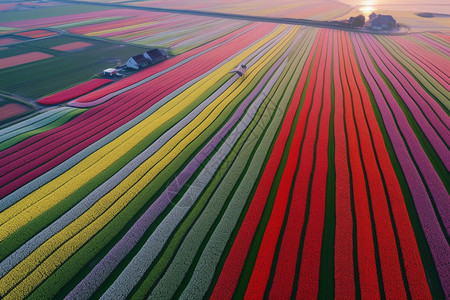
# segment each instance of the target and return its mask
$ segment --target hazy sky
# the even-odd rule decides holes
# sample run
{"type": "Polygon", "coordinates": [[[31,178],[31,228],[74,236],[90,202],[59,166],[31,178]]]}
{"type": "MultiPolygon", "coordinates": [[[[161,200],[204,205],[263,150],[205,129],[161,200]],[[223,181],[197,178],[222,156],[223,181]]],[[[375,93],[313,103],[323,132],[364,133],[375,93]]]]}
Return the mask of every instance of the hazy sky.
{"type": "Polygon", "coordinates": [[[341,2],[346,3],[353,6],[364,7],[372,7],[380,9],[405,10],[417,11],[430,12],[443,13],[450,14],[450,0],[433,0],[429,1],[425,0],[338,0],[341,2]]]}

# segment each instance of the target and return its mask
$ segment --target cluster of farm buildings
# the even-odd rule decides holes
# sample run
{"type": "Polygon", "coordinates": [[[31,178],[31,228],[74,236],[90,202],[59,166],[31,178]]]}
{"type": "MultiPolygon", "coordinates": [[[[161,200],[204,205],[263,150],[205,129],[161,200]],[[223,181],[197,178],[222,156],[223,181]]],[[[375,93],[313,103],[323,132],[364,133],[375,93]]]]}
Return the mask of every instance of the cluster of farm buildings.
{"type": "Polygon", "coordinates": [[[330,24],[341,28],[366,28],[370,30],[378,31],[382,30],[385,31],[396,29],[398,25],[395,19],[391,15],[387,15],[372,13],[369,15],[369,19],[367,22],[365,16],[361,15],[355,17],[351,17],[347,20],[339,21],[331,21],[330,24]]]}
{"type": "Polygon", "coordinates": [[[370,29],[377,30],[388,30],[393,29],[397,27],[397,23],[395,19],[390,15],[385,15],[373,13],[369,15],[369,19],[368,26],[370,29]]]}
{"type": "MultiPolygon", "coordinates": [[[[137,70],[145,68],[149,66],[154,65],[168,59],[168,54],[166,51],[159,49],[152,49],[141,54],[133,56],[127,60],[126,65],[127,68],[135,69],[137,70]]],[[[109,68],[104,70],[103,74],[107,76],[114,76],[119,75],[117,68],[109,68]]]]}

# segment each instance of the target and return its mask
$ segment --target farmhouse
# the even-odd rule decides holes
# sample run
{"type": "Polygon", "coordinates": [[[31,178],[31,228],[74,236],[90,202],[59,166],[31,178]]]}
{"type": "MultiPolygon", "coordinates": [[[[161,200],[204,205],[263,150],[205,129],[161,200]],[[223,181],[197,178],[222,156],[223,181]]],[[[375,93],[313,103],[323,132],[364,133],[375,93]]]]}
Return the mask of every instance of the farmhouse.
{"type": "Polygon", "coordinates": [[[376,30],[389,30],[397,27],[397,24],[395,19],[390,15],[383,15],[379,14],[375,16],[374,17],[373,14],[369,17],[369,28],[376,30]]]}
{"type": "Polygon", "coordinates": [[[146,58],[150,60],[152,65],[156,64],[163,61],[167,59],[167,55],[164,51],[157,49],[154,49],[147,51],[143,54],[146,58]]]}
{"type": "Polygon", "coordinates": [[[149,66],[151,62],[150,61],[150,60],[146,58],[143,54],[139,54],[139,55],[134,56],[129,59],[128,60],[126,64],[128,68],[139,69],[144,68],[149,66]]]}
{"type": "Polygon", "coordinates": [[[167,53],[163,50],[155,49],[153,49],[132,57],[127,61],[126,66],[130,68],[137,69],[139,69],[147,67],[151,65],[153,65],[163,61],[167,59],[168,57],[167,53]]]}

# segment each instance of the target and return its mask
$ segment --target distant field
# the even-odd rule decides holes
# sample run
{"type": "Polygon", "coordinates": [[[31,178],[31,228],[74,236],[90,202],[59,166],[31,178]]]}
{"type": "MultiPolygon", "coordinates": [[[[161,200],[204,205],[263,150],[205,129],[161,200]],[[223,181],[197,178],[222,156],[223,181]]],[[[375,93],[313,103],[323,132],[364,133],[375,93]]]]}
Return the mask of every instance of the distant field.
{"type": "Polygon", "coordinates": [[[53,50],[64,51],[71,51],[80,49],[88,47],[93,45],[92,43],[82,42],[72,42],[70,43],[64,44],[52,47],[51,49],[53,50]]]}
{"type": "Polygon", "coordinates": [[[105,7],[101,6],[78,4],[63,4],[60,2],[53,2],[53,5],[48,6],[39,8],[18,10],[8,11],[1,11],[1,17],[0,22],[19,21],[24,20],[31,20],[45,17],[56,16],[69,15],[77,13],[82,13],[100,11],[105,9],[105,7]]]}
{"type": "Polygon", "coordinates": [[[14,45],[9,45],[7,49],[0,52],[0,60],[15,55],[38,51],[54,56],[44,60],[33,62],[10,68],[4,68],[0,70],[0,91],[11,94],[15,94],[29,98],[38,98],[87,80],[101,73],[103,69],[125,63],[128,58],[132,56],[143,52],[148,48],[136,46],[115,44],[107,41],[95,40],[87,38],[64,35],[40,40],[31,41],[14,45]],[[72,43],[84,43],[93,44],[88,47],[81,49],[74,49],[71,51],[64,51],[52,50],[53,47],[58,47],[72,43]]]}
{"type": "Polygon", "coordinates": [[[29,105],[19,101],[12,99],[0,96],[0,125],[1,125],[6,122],[13,120],[19,117],[27,114],[33,111],[34,109],[29,105]]]}

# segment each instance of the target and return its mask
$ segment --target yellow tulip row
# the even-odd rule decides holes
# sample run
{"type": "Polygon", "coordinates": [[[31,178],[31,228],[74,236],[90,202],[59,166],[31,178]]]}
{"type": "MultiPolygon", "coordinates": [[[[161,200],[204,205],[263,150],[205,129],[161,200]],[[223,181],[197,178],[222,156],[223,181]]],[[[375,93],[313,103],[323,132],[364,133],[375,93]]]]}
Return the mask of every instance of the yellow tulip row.
{"type": "MultiPolygon", "coordinates": [[[[195,119],[175,136],[151,157],[140,166],[115,188],[101,199],[83,215],[43,244],[0,280],[0,296],[14,288],[7,296],[25,296],[31,291],[29,287],[35,287],[47,277],[76,251],[120,212],[149,182],[173,160],[187,145],[195,140],[217,117],[224,109],[246,86],[238,81],[219,97],[195,119]]],[[[247,56],[262,45],[285,29],[284,25],[265,39],[241,55],[247,56]]],[[[168,113],[153,122],[151,126],[158,126],[174,115],[168,113]]],[[[263,62],[253,68],[252,74],[245,81],[250,82],[263,66],[263,62]]],[[[144,138],[146,130],[142,130],[131,136],[129,143],[137,137],[144,138]]],[[[273,50],[259,61],[269,60],[276,54],[273,50]]],[[[185,98],[195,98],[201,95],[201,91],[196,90],[194,94],[185,98]]],[[[82,175],[87,177],[99,167],[94,168],[82,175]]],[[[93,165],[99,165],[104,160],[99,160],[93,165]]],[[[216,80],[209,80],[210,85],[216,80]]],[[[73,185],[66,183],[66,188],[73,185]]],[[[236,65],[235,60],[229,63],[236,65]]],[[[120,154],[116,154],[117,150],[114,154],[117,158],[120,154]]],[[[226,72],[231,68],[227,65],[226,72]]],[[[240,62],[244,57],[239,57],[240,62]]],[[[225,75],[220,71],[220,76],[225,75]]],[[[214,77],[217,81],[218,76],[214,77]]],[[[205,88],[211,85],[203,86],[205,88]]]]}

